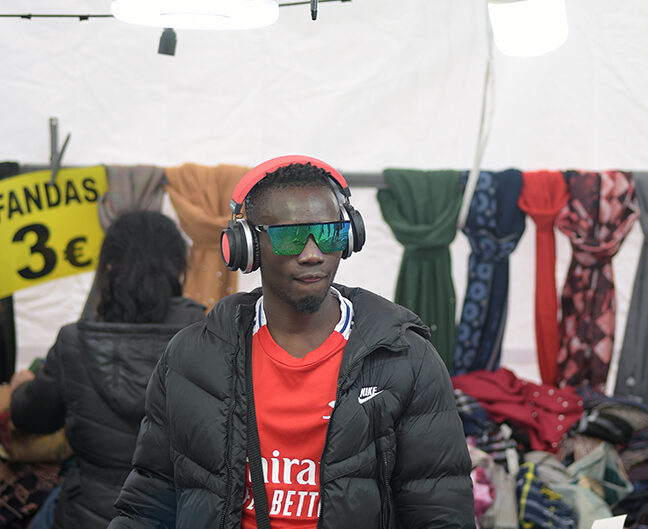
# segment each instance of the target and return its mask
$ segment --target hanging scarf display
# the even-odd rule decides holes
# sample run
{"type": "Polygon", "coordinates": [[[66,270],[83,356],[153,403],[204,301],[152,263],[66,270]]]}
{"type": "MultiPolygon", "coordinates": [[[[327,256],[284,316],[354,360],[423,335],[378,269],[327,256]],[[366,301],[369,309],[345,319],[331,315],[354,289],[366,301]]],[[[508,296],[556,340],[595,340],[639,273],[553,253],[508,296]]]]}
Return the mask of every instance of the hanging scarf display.
{"type": "Polygon", "coordinates": [[[125,211],[138,210],[161,211],[164,192],[164,170],[159,167],[143,165],[133,166],[112,166],[106,166],[106,174],[108,185],[108,191],[103,195],[99,197],[98,210],[101,225],[105,232],[116,217],[125,211]]]}
{"type": "Polygon", "coordinates": [[[405,248],[396,285],[395,301],[418,314],[431,331],[431,340],[449,369],[451,363],[455,332],[455,292],[451,274],[451,261],[449,247],[455,236],[462,191],[461,173],[457,171],[428,171],[388,169],[383,172],[389,189],[378,190],[378,199],[383,217],[397,239],[405,248]]]}
{"type": "Polygon", "coordinates": [[[482,369],[494,370],[499,367],[500,355],[508,302],[509,256],[515,248],[525,229],[525,215],[519,208],[517,203],[522,184],[522,175],[520,171],[511,169],[499,173],[481,172],[474,193],[464,231],[470,242],[472,251],[469,260],[468,280],[460,322],[458,326],[453,365],[453,374],[461,374],[482,369]]]}
{"type": "MultiPolygon", "coordinates": [[[[139,210],[160,211],[162,206],[164,175],[163,169],[158,167],[146,165],[128,166],[111,165],[106,167],[106,177],[108,185],[108,191],[100,196],[98,200],[97,209],[101,226],[105,232],[115,218],[126,211],[139,210]]],[[[82,319],[93,319],[96,315],[96,307],[99,302],[99,295],[95,278],[92,285],[82,313],[82,319]]]]}
{"type": "Polygon", "coordinates": [[[544,384],[553,384],[556,378],[559,346],[558,305],[555,272],[556,251],[555,246],[554,223],[556,216],[566,203],[569,197],[562,171],[536,171],[534,172],[523,172],[523,184],[518,203],[519,207],[535,221],[536,230],[535,311],[535,331],[538,363],[542,380],[544,384]]]}
{"type": "Polygon", "coordinates": [[[638,206],[631,174],[627,172],[609,171],[598,173],[571,170],[564,173],[570,199],[556,217],[556,226],[569,237],[572,247],[572,259],[562,294],[562,312],[560,324],[560,343],[557,382],[560,386],[586,384],[599,388],[604,388],[613,349],[616,309],[614,279],[611,259],[616,254],[638,215],[638,206]]]}
{"type": "Polygon", "coordinates": [[[618,371],[615,389],[615,394],[633,396],[648,404],[648,356],[645,351],[648,343],[648,325],[646,325],[646,314],[648,314],[648,173],[642,172],[633,174],[640,209],[642,213],[640,219],[641,226],[644,236],[638,267],[635,276],[633,290],[618,367],[618,371]]]}
{"type": "Polygon", "coordinates": [[[236,291],[237,287],[237,273],[227,270],[221,256],[220,243],[220,235],[231,216],[229,204],[235,186],[247,171],[247,167],[226,164],[210,167],[187,163],[179,167],[165,169],[168,185],[166,189],[179,219],[180,226],[192,241],[188,261],[187,273],[184,288],[185,295],[203,304],[209,309],[220,299],[236,291]]]}

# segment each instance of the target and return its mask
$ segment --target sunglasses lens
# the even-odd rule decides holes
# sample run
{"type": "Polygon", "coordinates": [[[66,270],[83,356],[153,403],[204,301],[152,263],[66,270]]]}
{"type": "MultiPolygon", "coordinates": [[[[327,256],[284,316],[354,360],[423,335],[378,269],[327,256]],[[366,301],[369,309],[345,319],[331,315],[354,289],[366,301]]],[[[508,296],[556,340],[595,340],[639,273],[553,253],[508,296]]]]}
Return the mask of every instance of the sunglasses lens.
{"type": "Polygon", "coordinates": [[[268,232],[275,255],[298,255],[302,250],[308,237],[308,231],[305,226],[289,225],[284,226],[269,226],[268,232]]]}
{"type": "Polygon", "coordinates": [[[297,255],[301,253],[309,236],[312,235],[316,243],[322,252],[332,252],[344,250],[347,246],[349,225],[348,221],[311,224],[285,225],[269,226],[267,230],[271,240],[273,251],[277,255],[297,255]]]}
{"type": "Polygon", "coordinates": [[[344,250],[347,244],[349,224],[348,222],[337,222],[333,223],[329,223],[316,225],[312,225],[311,232],[318,246],[322,252],[334,252],[344,250]]]}

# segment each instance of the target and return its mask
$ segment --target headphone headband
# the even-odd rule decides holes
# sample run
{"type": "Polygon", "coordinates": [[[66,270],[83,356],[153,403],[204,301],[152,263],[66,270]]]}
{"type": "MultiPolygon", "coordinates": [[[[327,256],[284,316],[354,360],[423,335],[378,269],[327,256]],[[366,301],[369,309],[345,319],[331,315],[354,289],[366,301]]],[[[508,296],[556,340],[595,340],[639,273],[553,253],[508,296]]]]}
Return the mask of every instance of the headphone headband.
{"type": "Polygon", "coordinates": [[[348,198],[351,194],[347,183],[343,176],[338,171],[328,164],[318,159],[311,157],[299,155],[287,155],[268,160],[253,168],[248,171],[239,182],[235,188],[230,203],[230,208],[235,215],[239,214],[242,208],[245,198],[252,188],[269,173],[273,172],[280,168],[293,164],[305,164],[309,163],[313,166],[324,170],[329,173],[339,186],[344,196],[348,198]]]}

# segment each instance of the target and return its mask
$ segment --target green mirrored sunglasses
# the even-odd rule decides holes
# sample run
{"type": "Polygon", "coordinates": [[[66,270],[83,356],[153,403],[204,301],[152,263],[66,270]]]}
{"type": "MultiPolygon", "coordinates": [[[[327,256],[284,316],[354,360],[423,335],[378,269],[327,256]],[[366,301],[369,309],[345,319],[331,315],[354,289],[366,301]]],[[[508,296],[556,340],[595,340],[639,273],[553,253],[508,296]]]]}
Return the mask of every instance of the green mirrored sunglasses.
{"type": "Polygon", "coordinates": [[[256,225],[255,229],[260,232],[267,232],[270,238],[274,255],[299,255],[303,250],[309,236],[312,235],[320,250],[325,253],[345,250],[348,242],[349,221],[337,221],[333,222],[273,225],[256,225]]]}

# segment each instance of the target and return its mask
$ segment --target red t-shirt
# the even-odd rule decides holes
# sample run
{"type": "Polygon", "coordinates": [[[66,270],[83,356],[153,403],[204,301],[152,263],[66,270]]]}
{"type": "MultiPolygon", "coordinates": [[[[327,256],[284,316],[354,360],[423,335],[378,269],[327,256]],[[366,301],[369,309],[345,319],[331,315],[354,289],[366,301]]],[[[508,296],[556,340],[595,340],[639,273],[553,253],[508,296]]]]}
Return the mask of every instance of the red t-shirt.
{"type": "MultiPolygon", "coordinates": [[[[319,511],[320,461],[324,446],[328,422],[335,403],[338,375],[344,347],[350,331],[353,311],[351,303],[334,291],[338,295],[342,316],[336,328],[324,343],[301,359],[291,356],[274,341],[265,323],[261,299],[257,305],[257,314],[252,348],[255,407],[269,511],[273,529],[315,529],[319,511]]],[[[243,507],[242,529],[256,529],[255,515],[249,466],[246,466],[246,490],[243,507]]]]}

